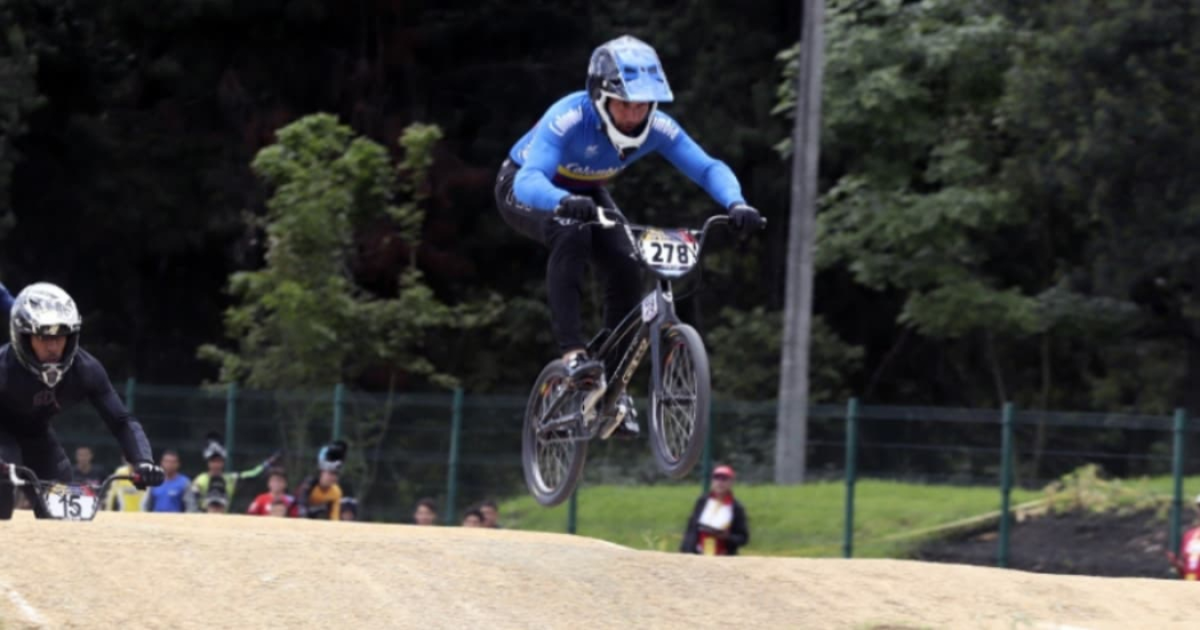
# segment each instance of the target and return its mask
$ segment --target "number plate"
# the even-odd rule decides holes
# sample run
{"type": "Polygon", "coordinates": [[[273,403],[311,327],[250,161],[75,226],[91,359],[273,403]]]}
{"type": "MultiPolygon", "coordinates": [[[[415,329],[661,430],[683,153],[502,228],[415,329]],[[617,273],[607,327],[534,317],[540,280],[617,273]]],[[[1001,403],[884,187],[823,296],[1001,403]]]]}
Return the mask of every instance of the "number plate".
{"type": "Polygon", "coordinates": [[[82,486],[58,484],[50,488],[44,493],[43,497],[51,516],[57,519],[77,521],[82,520],[91,520],[98,508],[98,498],[89,488],[82,486]]]}
{"type": "Polygon", "coordinates": [[[696,264],[698,243],[688,230],[671,230],[651,229],[644,232],[639,239],[639,247],[642,258],[649,266],[659,271],[674,275],[684,273],[696,264]]]}

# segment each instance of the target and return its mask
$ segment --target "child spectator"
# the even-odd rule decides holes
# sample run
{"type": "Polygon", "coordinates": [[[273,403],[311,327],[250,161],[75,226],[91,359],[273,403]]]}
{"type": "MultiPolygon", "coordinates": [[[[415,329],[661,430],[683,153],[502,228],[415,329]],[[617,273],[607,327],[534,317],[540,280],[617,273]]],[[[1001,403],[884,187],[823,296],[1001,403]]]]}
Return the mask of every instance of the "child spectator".
{"type": "Polygon", "coordinates": [[[358,520],[358,507],[357,500],[353,497],[346,496],[341,499],[340,520],[345,521],[353,521],[358,520]]]}
{"type": "Polygon", "coordinates": [[[415,524],[421,526],[431,526],[436,525],[438,515],[436,502],[431,498],[421,498],[418,502],[414,511],[413,519],[415,524]]]}
{"type": "Polygon", "coordinates": [[[271,468],[268,479],[268,491],[257,496],[246,512],[251,515],[296,517],[299,515],[297,501],[293,496],[286,493],[287,483],[286,473],[281,468],[271,468]],[[277,511],[276,506],[281,506],[277,511]]]}
{"type": "Polygon", "coordinates": [[[461,525],[464,527],[481,528],[486,527],[484,514],[478,508],[470,508],[465,514],[461,525]]]}
{"type": "Polygon", "coordinates": [[[204,502],[204,511],[210,514],[223,514],[227,513],[228,507],[228,499],[223,492],[213,492],[208,495],[204,502]]]}
{"type": "Polygon", "coordinates": [[[699,497],[687,525],[681,547],[680,552],[707,555],[737,555],[739,548],[747,544],[749,540],[748,524],[744,508],[733,496],[732,489],[735,473],[731,466],[722,465],[713,470],[710,494],[699,497]]]}
{"type": "Polygon", "coordinates": [[[225,472],[227,452],[220,435],[214,432],[207,435],[208,443],[203,453],[208,470],[195,478],[191,489],[199,504],[199,498],[206,497],[213,493],[222,493],[225,497],[227,506],[231,502],[238,482],[242,480],[258,477],[278,458],[279,454],[275,453],[256,467],[242,472],[225,472]]]}
{"type": "Polygon", "coordinates": [[[495,500],[487,499],[480,504],[479,509],[483,517],[483,527],[500,529],[501,527],[498,521],[498,508],[495,500]]]}
{"type": "Polygon", "coordinates": [[[75,465],[73,471],[75,481],[78,482],[98,486],[102,483],[105,477],[98,467],[94,466],[92,449],[87,446],[81,446],[76,448],[75,453],[75,465]]]}
{"type": "Polygon", "coordinates": [[[338,484],[339,473],[343,465],[347,449],[346,443],[339,440],[323,447],[318,454],[318,473],[307,478],[300,486],[296,496],[300,506],[300,513],[308,518],[334,520],[340,520],[341,499],[345,496],[338,484]]]}

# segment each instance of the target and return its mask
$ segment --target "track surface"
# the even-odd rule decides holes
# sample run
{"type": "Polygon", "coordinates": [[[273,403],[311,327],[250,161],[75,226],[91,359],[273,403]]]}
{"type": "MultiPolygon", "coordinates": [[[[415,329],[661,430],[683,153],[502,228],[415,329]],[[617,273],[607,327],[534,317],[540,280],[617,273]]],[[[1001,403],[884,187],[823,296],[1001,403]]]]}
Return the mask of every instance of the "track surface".
{"type": "Polygon", "coordinates": [[[38,522],[22,511],[10,522],[0,524],[5,550],[0,558],[0,628],[24,628],[472,628],[850,628],[1060,628],[1169,628],[1193,625],[1200,606],[1200,585],[1173,581],[1047,575],[969,566],[883,560],[709,558],[629,550],[600,541],[554,534],[287,520],[262,517],[101,513],[92,523],[38,522]]]}

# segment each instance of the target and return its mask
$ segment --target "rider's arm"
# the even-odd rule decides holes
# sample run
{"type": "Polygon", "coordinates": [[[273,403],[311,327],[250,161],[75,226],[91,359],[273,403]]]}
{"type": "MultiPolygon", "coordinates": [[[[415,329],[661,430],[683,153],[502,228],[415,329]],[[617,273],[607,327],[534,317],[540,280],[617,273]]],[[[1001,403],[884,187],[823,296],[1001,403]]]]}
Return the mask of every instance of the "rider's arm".
{"type": "Polygon", "coordinates": [[[711,197],[727,209],[736,203],[745,203],[738,179],[726,164],[708,155],[673,119],[663,112],[656,112],[654,124],[650,137],[655,143],[657,151],[693,181],[705,189],[711,197]]]}
{"type": "Polygon", "coordinates": [[[117,395],[105,370],[98,360],[81,350],[77,359],[76,369],[81,370],[91,403],[104,420],[120,444],[126,459],[134,464],[153,460],[150,446],[141,424],[134,418],[117,395]]]}
{"type": "Polygon", "coordinates": [[[513,191],[517,201],[532,208],[548,212],[554,211],[568,192],[554,185],[552,180],[560,163],[566,140],[582,121],[582,114],[574,116],[574,108],[580,107],[577,101],[572,109],[570,102],[560,102],[547,111],[534,130],[530,143],[524,155],[524,163],[514,178],[513,191]]]}

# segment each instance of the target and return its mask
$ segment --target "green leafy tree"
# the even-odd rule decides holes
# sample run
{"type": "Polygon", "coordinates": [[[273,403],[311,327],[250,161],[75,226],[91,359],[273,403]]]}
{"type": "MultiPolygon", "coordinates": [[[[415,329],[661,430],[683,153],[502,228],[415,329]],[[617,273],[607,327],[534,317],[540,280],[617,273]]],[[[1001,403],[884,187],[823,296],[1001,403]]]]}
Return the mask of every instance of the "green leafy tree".
{"type": "MultiPolygon", "coordinates": [[[[200,349],[201,356],[219,363],[222,382],[238,381],[257,389],[329,388],[337,383],[353,382],[369,368],[384,365],[394,380],[397,373],[417,375],[446,386],[455,380],[437,370],[424,352],[427,341],[448,329],[469,327],[487,322],[484,308],[446,305],[435,296],[414,266],[407,267],[398,277],[398,297],[381,299],[358,287],[351,272],[356,252],[355,231],[384,219],[396,225],[398,237],[416,241],[423,218],[420,192],[429,167],[432,144],[441,136],[438,127],[418,124],[408,127],[399,141],[406,152],[400,166],[400,182],[386,150],[374,141],[358,137],[332,115],[315,113],[278,130],[278,142],[260,151],[251,167],[271,188],[266,215],[259,221],[266,235],[265,267],[232,275],[228,286],[238,302],[226,311],[226,334],[236,347],[227,349],[207,344],[200,349]],[[398,192],[404,202],[393,204],[398,192]]],[[[308,444],[310,419],[325,413],[325,405],[288,408],[279,427],[294,450],[301,453],[308,444]]],[[[369,449],[386,434],[392,411],[390,405],[348,427],[358,449],[369,449]]],[[[365,486],[374,476],[366,475],[365,486]]]]}
{"type": "Polygon", "coordinates": [[[260,151],[251,167],[272,189],[263,223],[267,246],[265,268],[233,274],[229,287],[240,303],[226,312],[227,336],[238,344],[234,351],[205,346],[202,354],[221,363],[221,381],[241,381],[252,387],[265,389],[322,386],[353,380],[380,361],[447,385],[453,381],[438,372],[420,351],[430,330],[472,323],[471,311],[441,303],[422,281],[420,271],[410,266],[398,277],[399,297],[379,300],[357,286],[351,272],[355,250],[355,230],[384,218],[394,222],[402,238],[416,241],[423,214],[414,195],[428,167],[431,146],[441,134],[435,126],[411,125],[400,140],[407,153],[401,166],[405,181],[399,183],[385,148],[355,134],[329,114],[307,116],[278,131],[279,142],[260,151]],[[392,205],[398,189],[408,194],[405,204],[392,205]]]}

